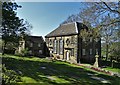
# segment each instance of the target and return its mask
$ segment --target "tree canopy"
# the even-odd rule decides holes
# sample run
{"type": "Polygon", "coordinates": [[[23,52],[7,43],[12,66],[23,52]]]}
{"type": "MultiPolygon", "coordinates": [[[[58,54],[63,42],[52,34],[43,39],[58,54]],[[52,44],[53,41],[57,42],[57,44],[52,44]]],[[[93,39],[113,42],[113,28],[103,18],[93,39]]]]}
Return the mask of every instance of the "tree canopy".
{"type": "Polygon", "coordinates": [[[17,13],[16,11],[17,9],[23,7],[19,5],[16,4],[18,3],[12,2],[2,2],[2,28],[1,26],[2,30],[2,34],[1,32],[2,36],[2,40],[4,41],[3,50],[4,53],[4,50],[8,42],[12,42],[12,44],[18,44],[19,39],[20,35],[27,34],[28,34],[31,28],[32,28],[31,24],[30,24],[26,21],[23,19],[19,19],[21,18],[17,17],[17,13]]]}
{"type": "MultiPolygon", "coordinates": [[[[96,37],[97,34],[97,37],[100,33],[102,43],[104,43],[104,47],[107,49],[103,50],[106,52],[106,60],[110,53],[111,55],[114,50],[117,55],[116,51],[117,52],[119,52],[112,49],[116,49],[117,51],[117,45],[113,45],[117,42],[120,42],[120,37],[119,39],[120,35],[120,1],[116,2],[91,2],[93,3],[86,2],[81,4],[84,4],[85,8],[81,8],[79,13],[77,14],[73,14],[66,19],[68,20],[65,20],[62,24],[71,22],[75,22],[76,21],[81,22],[87,26],[88,26],[89,29],[93,29],[93,31],[94,31],[92,35],[94,36],[92,37],[96,37]]],[[[81,31],[83,35],[84,32],[84,35],[88,37],[89,33],[82,31],[81,31]]]]}

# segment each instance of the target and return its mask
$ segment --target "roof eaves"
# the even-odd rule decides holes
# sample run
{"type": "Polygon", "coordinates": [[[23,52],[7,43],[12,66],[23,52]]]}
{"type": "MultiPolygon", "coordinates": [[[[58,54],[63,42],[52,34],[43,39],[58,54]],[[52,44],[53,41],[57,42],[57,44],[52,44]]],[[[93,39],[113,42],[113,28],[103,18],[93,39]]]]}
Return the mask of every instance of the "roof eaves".
{"type": "Polygon", "coordinates": [[[76,33],[78,33],[78,31],[77,22],[75,22],[76,33]]]}

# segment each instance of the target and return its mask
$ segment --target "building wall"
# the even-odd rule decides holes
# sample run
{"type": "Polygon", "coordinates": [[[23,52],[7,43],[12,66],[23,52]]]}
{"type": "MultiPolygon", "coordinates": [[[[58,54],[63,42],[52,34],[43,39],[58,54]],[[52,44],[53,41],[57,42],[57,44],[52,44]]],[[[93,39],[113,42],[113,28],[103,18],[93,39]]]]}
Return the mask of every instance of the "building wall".
{"type": "Polygon", "coordinates": [[[82,50],[77,53],[79,53],[81,62],[88,63],[94,63],[95,61],[95,56],[97,52],[98,54],[101,58],[101,40],[96,41],[92,39],[92,43],[90,40],[90,39],[86,42],[87,41],[83,41],[80,37],[79,39],[80,40],[78,41],[83,43],[79,44],[78,48],[82,50]],[[84,54],[83,50],[84,51],[85,49],[85,56],[84,54]]]}
{"type": "Polygon", "coordinates": [[[29,55],[34,56],[39,56],[44,55],[44,42],[41,40],[35,41],[37,42],[32,42],[28,40],[27,41],[26,39],[25,48],[28,48],[29,54],[29,55]],[[32,47],[31,45],[32,43],[32,47]]]}
{"type": "MultiPolygon", "coordinates": [[[[95,62],[96,48],[100,57],[101,51],[101,44],[100,40],[98,41],[97,42],[92,39],[92,41],[90,41],[90,40],[86,42],[84,41],[82,40],[84,39],[79,38],[78,35],[73,35],[69,36],[55,37],[46,38],[46,42],[48,47],[50,51],[53,56],[57,56],[59,58],[63,60],[68,60],[72,62],[79,63],[83,62],[88,63],[93,63],[95,62]],[[59,52],[54,53],[54,40],[60,41],[58,40],[62,39],[63,41],[63,46],[64,50],[63,48],[63,52],[62,56],[60,53],[59,55],[59,52]],[[84,53],[83,50],[84,48],[85,50],[85,55],[82,53],[84,53]],[[91,49],[92,51],[92,52],[90,51],[91,49]],[[69,57],[66,56],[68,55],[69,57]],[[72,39],[73,37],[73,41],[72,39]]],[[[58,43],[57,46],[58,46],[57,50],[59,51],[59,44],[61,43],[58,43]]]]}
{"type": "Polygon", "coordinates": [[[37,38],[33,36],[34,37],[30,36],[29,38],[29,36],[24,39],[25,40],[21,39],[23,40],[18,42],[20,43],[18,50],[19,53],[22,54],[22,51],[26,49],[27,49],[28,52],[27,55],[32,56],[44,57],[42,55],[46,56],[46,49],[48,48],[45,48],[45,43],[43,39],[39,37],[37,37],[37,38]]]}
{"type": "Polygon", "coordinates": [[[57,56],[57,58],[64,60],[68,60],[74,62],[78,61],[77,60],[77,35],[70,35],[72,36],[68,36],[54,37],[46,38],[46,43],[50,51],[50,52],[53,56],[57,56]],[[57,40],[57,52],[56,53],[54,52],[55,40],[57,40]],[[60,49],[60,40],[62,40],[63,44],[63,49],[60,49]],[[60,50],[64,51],[63,52],[61,55],[60,50]],[[69,57],[67,57],[68,54],[69,57]]]}
{"type": "Polygon", "coordinates": [[[26,49],[25,48],[25,42],[26,41],[22,40],[20,41],[19,42],[18,53],[22,53],[22,50],[26,49]]]}

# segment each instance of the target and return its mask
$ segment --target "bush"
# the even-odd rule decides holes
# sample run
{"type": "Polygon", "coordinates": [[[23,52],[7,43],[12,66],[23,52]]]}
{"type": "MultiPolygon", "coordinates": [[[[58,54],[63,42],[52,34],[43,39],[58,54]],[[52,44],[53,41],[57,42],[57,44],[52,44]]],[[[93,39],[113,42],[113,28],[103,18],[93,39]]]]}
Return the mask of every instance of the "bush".
{"type": "Polygon", "coordinates": [[[26,48],[20,51],[22,52],[20,54],[17,49],[17,51],[16,51],[15,55],[22,56],[27,56],[29,52],[28,49],[29,48],[26,48]]]}
{"type": "Polygon", "coordinates": [[[12,83],[20,82],[21,81],[20,78],[15,71],[11,70],[7,70],[4,64],[2,67],[2,84],[4,85],[12,83]]]}

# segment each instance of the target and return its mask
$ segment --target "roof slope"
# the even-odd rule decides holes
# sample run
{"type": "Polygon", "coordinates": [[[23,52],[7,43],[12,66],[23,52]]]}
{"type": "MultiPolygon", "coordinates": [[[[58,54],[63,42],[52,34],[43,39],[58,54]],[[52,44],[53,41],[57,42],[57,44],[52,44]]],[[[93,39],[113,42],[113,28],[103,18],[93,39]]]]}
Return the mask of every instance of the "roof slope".
{"type": "Polygon", "coordinates": [[[78,33],[82,27],[83,24],[82,23],[74,22],[72,23],[70,23],[61,25],[57,28],[45,36],[46,37],[60,36],[69,35],[74,34],[78,34],[78,33]]]}
{"type": "Polygon", "coordinates": [[[26,36],[25,39],[30,41],[33,42],[44,41],[42,36],[26,36]]]}

